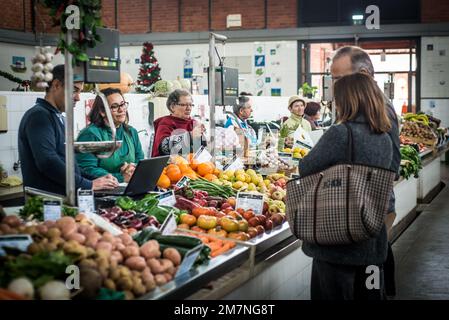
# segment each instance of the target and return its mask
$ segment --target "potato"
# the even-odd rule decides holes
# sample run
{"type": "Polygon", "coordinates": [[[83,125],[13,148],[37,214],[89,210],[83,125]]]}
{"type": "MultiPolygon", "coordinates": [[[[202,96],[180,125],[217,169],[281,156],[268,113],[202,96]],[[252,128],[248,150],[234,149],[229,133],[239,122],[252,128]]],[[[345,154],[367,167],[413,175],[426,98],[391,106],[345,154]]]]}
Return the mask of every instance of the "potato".
{"type": "Polygon", "coordinates": [[[133,286],[133,282],[131,277],[120,277],[117,281],[116,283],[118,288],[121,290],[132,290],[133,286]]]}
{"type": "Polygon", "coordinates": [[[12,229],[8,224],[0,224],[0,230],[6,235],[10,233],[12,229]]]}
{"type": "Polygon", "coordinates": [[[128,268],[124,266],[119,266],[120,274],[121,277],[131,277],[132,275],[131,270],[128,268]]]}
{"type": "Polygon", "coordinates": [[[108,243],[113,243],[114,241],[114,237],[111,233],[106,231],[107,232],[104,232],[101,238],[101,241],[110,242],[108,243]]]}
{"type": "Polygon", "coordinates": [[[116,250],[121,251],[125,250],[126,246],[122,243],[116,243],[116,250]]]}
{"type": "Polygon", "coordinates": [[[173,277],[170,273],[166,272],[162,274],[165,276],[165,277],[168,283],[169,282],[173,279],[173,277]]]}
{"type": "Polygon", "coordinates": [[[156,258],[158,257],[157,254],[160,253],[160,248],[159,243],[155,240],[149,240],[149,241],[142,245],[139,250],[140,250],[140,255],[146,258],[147,259],[156,258]]]}
{"type": "Polygon", "coordinates": [[[93,268],[97,269],[97,263],[92,259],[86,259],[82,260],[79,264],[79,267],[93,268]]]}
{"type": "Polygon", "coordinates": [[[83,220],[88,219],[87,216],[81,213],[80,213],[75,216],[75,220],[78,222],[83,220]]]}
{"type": "Polygon", "coordinates": [[[158,274],[156,275],[155,276],[155,281],[157,286],[161,286],[167,283],[167,281],[166,277],[162,274],[158,274]]]}
{"type": "Polygon", "coordinates": [[[125,296],[125,300],[133,300],[135,298],[134,294],[130,291],[129,290],[125,290],[124,292],[125,296]]]}
{"type": "Polygon", "coordinates": [[[118,264],[122,263],[123,261],[123,257],[121,253],[117,251],[113,251],[110,257],[110,260],[111,264],[114,262],[118,264]]]}
{"type": "Polygon", "coordinates": [[[5,224],[9,225],[11,228],[15,228],[19,227],[22,223],[20,219],[16,216],[14,215],[10,215],[3,218],[2,223],[5,224]]]}
{"type": "Polygon", "coordinates": [[[163,258],[170,260],[173,264],[175,266],[179,265],[181,263],[181,259],[182,259],[180,254],[176,249],[172,248],[166,248],[163,252],[163,258]]]}
{"type": "Polygon", "coordinates": [[[60,238],[61,234],[61,231],[56,227],[52,227],[48,229],[47,233],[47,237],[52,238],[60,238]]]}
{"type": "Polygon", "coordinates": [[[56,226],[61,229],[65,227],[67,225],[75,225],[76,227],[76,223],[74,218],[68,216],[64,216],[56,221],[56,226]]]}
{"type": "Polygon", "coordinates": [[[33,255],[36,254],[42,250],[41,246],[37,243],[34,242],[32,243],[28,246],[27,251],[28,253],[33,255]]]}
{"type": "Polygon", "coordinates": [[[79,225],[78,230],[78,232],[86,236],[92,231],[94,230],[89,226],[87,225],[79,225]]]}
{"type": "Polygon", "coordinates": [[[41,224],[37,226],[36,229],[38,233],[44,236],[48,236],[48,234],[47,234],[49,229],[48,228],[48,227],[42,224],[41,224]]]}
{"type": "Polygon", "coordinates": [[[56,251],[58,247],[57,246],[54,242],[49,242],[51,243],[47,243],[43,245],[43,250],[46,251],[56,251]]]}
{"type": "Polygon", "coordinates": [[[134,245],[129,245],[122,251],[121,252],[125,258],[131,257],[134,256],[139,256],[139,247],[134,245]]]}
{"type": "Polygon", "coordinates": [[[115,281],[119,279],[120,277],[120,273],[119,268],[111,268],[109,271],[109,278],[110,278],[115,281]]]}
{"type": "Polygon", "coordinates": [[[123,244],[128,245],[132,244],[134,242],[132,238],[129,234],[123,233],[118,236],[121,240],[122,240],[123,244]]]}
{"type": "Polygon", "coordinates": [[[154,281],[154,277],[149,267],[147,267],[141,272],[141,276],[144,283],[151,282],[149,281],[154,281]]]}
{"type": "Polygon", "coordinates": [[[166,272],[169,268],[174,267],[174,265],[172,261],[168,259],[159,259],[161,265],[163,269],[163,272],[166,272]]]}
{"type": "Polygon", "coordinates": [[[116,291],[116,286],[115,282],[111,279],[110,280],[109,278],[104,281],[104,287],[106,287],[106,288],[111,290],[116,291]]]}
{"type": "Polygon", "coordinates": [[[94,234],[90,234],[86,237],[85,246],[92,248],[96,248],[98,243],[98,237],[94,234]]]}
{"type": "Polygon", "coordinates": [[[163,267],[163,266],[158,259],[154,258],[150,259],[149,259],[146,261],[148,266],[150,269],[153,275],[162,273],[165,271],[163,267]]]}
{"type": "Polygon", "coordinates": [[[77,231],[77,227],[76,224],[72,224],[68,223],[66,224],[65,224],[61,227],[59,227],[63,236],[67,241],[69,236],[77,231]]]}
{"type": "Polygon", "coordinates": [[[168,268],[166,272],[173,276],[174,277],[178,269],[177,267],[171,267],[169,268],[168,268]]]}
{"type": "Polygon", "coordinates": [[[83,234],[76,232],[73,233],[67,236],[67,240],[72,240],[76,241],[81,244],[84,244],[85,240],[86,242],[86,238],[83,234]]]}
{"type": "Polygon", "coordinates": [[[44,221],[43,224],[49,228],[49,229],[55,227],[56,227],[56,222],[52,220],[46,220],[48,221],[44,221]]]}
{"type": "Polygon", "coordinates": [[[145,285],[147,292],[148,292],[154,289],[156,286],[155,280],[154,279],[150,281],[145,283],[145,285]]]}
{"type": "Polygon", "coordinates": [[[103,241],[99,241],[96,246],[97,251],[100,250],[104,250],[110,252],[112,251],[112,244],[108,242],[103,241]]]}
{"type": "Polygon", "coordinates": [[[138,297],[144,295],[147,291],[146,286],[141,283],[137,285],[135,285],[133,286],[133,290],[132,292],[138,297]]]}
{"type": "Polygon", "coordinates": [[[141,271],[145,269],[146,267],[146,262],[144,258],[139,256],[133,256],[126,259],[125,264],[128,267],[133,270],[141,271]]]}

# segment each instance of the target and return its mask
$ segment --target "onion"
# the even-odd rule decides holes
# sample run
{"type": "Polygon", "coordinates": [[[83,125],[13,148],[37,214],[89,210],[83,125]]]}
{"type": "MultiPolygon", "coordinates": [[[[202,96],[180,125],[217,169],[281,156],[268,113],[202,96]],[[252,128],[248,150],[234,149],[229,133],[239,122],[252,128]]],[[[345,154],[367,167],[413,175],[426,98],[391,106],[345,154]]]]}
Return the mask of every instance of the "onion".
{"type": "Polygon", "coordinates": [[[66,286],[64,282],[60,281],[50,281],[40,288],[40,296],[42,300],[70,300],[70,293],[66,286]]]}
{"type": "Polygon", "coordinates": [[[45,72],[44,79],[46,82],[50,82],[53,78],[53,74],[49,72],[47,72],[46,74],[45,72]]]}
{"type": "Polygon", "coordinates": [[[34,64],[33,64],[32,68],[31,68],[33,72],[40,72],[44,70],[44,65],[41,63],[36,63],[34,64]]]}
{"type": "Polygon", "coordinates": [[[24,277],[20,278],[18,278],[11,281],[8,287],[8,291],[9,290],[28,299],[33,299],[34,297],[34,289],[33,285],[30,280],[24,277]]]}

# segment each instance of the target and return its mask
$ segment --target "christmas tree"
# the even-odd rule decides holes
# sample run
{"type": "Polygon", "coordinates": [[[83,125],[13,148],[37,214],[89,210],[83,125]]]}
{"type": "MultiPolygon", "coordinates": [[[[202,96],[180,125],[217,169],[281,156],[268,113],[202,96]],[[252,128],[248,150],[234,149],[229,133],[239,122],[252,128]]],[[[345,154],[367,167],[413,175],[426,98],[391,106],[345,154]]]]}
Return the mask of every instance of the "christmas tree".
{"type": "Polygon", "coordinates": [[[140,58],[141,65],[140,68],[137,82],[136,91],[142,93],[149,93],[152,89],[153,84],[157,81],[161,80],[159,63],[158,62],[154,55],[153,46],[150,42],[144,42],[143,47],[142,54],[140,58]]]}

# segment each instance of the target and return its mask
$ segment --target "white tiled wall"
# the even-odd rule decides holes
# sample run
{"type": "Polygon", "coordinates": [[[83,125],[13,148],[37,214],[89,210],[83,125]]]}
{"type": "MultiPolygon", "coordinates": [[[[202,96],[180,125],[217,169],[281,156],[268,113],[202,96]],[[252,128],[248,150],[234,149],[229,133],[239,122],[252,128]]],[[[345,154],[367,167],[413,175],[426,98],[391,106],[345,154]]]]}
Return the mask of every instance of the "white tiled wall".
{"type": "Polygon", "coordinates": [[[297,249],[279,261],[275,263],[231,293],[227,295],[224,299],[252,299],[250,300],[262,299],[277,300],[275,299],[302,300],[306,300],[310,299],[310,283],[312,259],[306,256],[301,249],[297,249]]]}

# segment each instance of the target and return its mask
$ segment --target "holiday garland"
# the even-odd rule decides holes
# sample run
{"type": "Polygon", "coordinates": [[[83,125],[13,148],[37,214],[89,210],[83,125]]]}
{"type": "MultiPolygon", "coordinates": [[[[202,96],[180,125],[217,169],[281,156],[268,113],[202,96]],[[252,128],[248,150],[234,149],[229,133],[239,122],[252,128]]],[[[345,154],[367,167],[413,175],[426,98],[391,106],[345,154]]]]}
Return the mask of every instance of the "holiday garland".
{"type": "Polygon", "coordinates": [[[7,72],[3,71],[0,70],[0,76],[5,78],[13,82],[17,83],[23,87],[27,87],[30,86],[31,82],[32,81],[27,80],[23,80],[7,72]]]}
{"type": "Polygon", "coordinates": [[[41,3],[46,7],[50,9],[49,15],[52,17],[53,22],[53,26],[60,26],[61,30],[57,47],[58,47],[57,52],[61,51],[63,54],[66,49],[74,56],[73,63],[78,65],[82,62],[88,61],[88,57],[86,53],[86,49],[95,47],[97,42],[101,42],[101,37],[96,33],[96,28],[102,26],[101,17],[101,0],[41,0],[41,3]],[[66,13],[66,7],[73,4],[79,8],[80,18],[80,29],[77,39],[73,39],[72,43],[68,44],[65,40],[65,36],[68,30],[65,23],[72,13],[66,13]]]}
{"type": "Polygon", "coordinates": [[[158,62],[154,55],[153,48],[154,48],[152,44],[146,41],[143,45],[142,53],[140,59],[141,65],[139,71],[136,89],[137,92],[143,93],[147,93],[151,92],[155,82],[161,80],[159,63],[158,62]]]}

